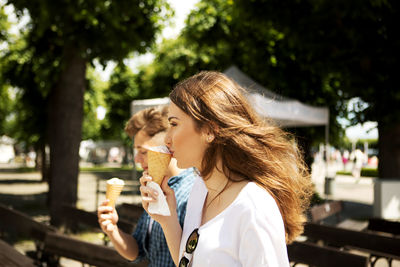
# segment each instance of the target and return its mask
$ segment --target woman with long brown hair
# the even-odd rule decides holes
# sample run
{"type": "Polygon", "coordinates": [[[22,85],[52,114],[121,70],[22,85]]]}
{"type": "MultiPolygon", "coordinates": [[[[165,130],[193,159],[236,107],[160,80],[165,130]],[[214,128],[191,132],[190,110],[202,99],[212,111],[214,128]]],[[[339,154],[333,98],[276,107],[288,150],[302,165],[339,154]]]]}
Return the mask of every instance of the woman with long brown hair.
{"type": "MultiPolygon", "coordinates": [[[[197,167],[202,178],[196,181],[189,198],[184,226],[182,231],[174,213],[170,217],[153,216],[162,226],[174,263],[180,266],[256,266],[289,266],[286,248],[286,244],[294,240],[302,232],[305,219],[304,211],[308,206],[312,188],[311,182],[300,153],[290,135],[260,117],[251,107],[244,96],[245,92],[241,87],[220,72],[202,72],[178,83],[170,95],[171,102],[168,117],[170,125],[165,141],[176,159],[179,168],[197,167]]],[[[144,185],[152,178],[145,176],[141,178],[141,195],[156,199],[153,191],[144,185]]],[[[162,187],[166,195],[171,210],[175,210],[175,202],[173,191],[164,183],[162,187]]],[[[145,210],[151,200],[144,198],[143,205],[145,210]]]]}

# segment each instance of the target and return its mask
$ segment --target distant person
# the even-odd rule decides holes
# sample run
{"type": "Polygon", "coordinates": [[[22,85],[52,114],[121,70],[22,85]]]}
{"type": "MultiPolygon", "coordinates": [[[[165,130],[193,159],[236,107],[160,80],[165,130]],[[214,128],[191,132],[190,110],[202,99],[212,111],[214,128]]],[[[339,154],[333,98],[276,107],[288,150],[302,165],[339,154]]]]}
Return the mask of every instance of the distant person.
{"type": "MultiPolygon", "coordinates": [[[[99,223],[103,231],[107,234],[117,251],[125,258],[135,262],[139,262],[145,258],[149,261],[149,267],[164,267],[175,266],[172,259],[160,224],[154,221],[145,211],[140,218],[133,234],[124,232],[117,227],[118,215],[115,209],[107,206],[108,201],[106,199],[98,208],[98,213],[99,223]]],[[[167,107],[159,107],[155,108],[148,108],[133,115],[127,123],[125,130],[130,137],[134,137],[135,162],[140,164],[144,171],[148,170],[147,159],[147,150],[143,147],[153,147],[163,145],[166,132],[168,126],[167,115],[167,107]]],[[[172,159],[165,179],[169,186],[173,189],[176,199],[177,204],[174,208],[177,216],[177,222],[182,228],[185,216],[187,200],[195,177],[193,169],[182,170],[177,167],[176,163],[176,159],[172,159]]]]}
{"type": "MultiPolygon", "coordinates": [[[[170,126],[165,141],[176,159],[179,168],[197,167],[202,177],[197,179],[189,198],[187,212],[183,229],[178,223],[176,213],[169,216],[152,215],[162,226],[174,261],[177,266],[204,267],[209,266],[227,267],[234,266],[271,266],[288,267],[289,263],[286,246],[302,233],[306,218],[304,213],[307,208],[312,188],[310,178],[299,151],[285,132],[263,120],[248,103],[243,93],[243,89],[221,72],[202,72],[179,83],[170,94],[169,119],[170,126]]],[[[142,202],[146,210],[151,198],[157,199],[152,190],[144,185],[149,179],[145,176],[141,178],[142,202]]],[[[174,193],[164,182],[162,186],[172,211],[175,209],[174,193]]]]}
{"type": "Polygon", "coordinates": [[[357,179],[357,182],[360,178],[361,174],[361,170],[366,160],[366,156],[364,154],[359,148],[352,152],[351,159],[354,162],[352,172],[353,177],[357,179]]]}
{"type": "Polygon", "coordinates": [[[343,169],[346,170],[346,167],[349,160],[350,154],[348,150],[344,150],[342,157],[343,169]]]}

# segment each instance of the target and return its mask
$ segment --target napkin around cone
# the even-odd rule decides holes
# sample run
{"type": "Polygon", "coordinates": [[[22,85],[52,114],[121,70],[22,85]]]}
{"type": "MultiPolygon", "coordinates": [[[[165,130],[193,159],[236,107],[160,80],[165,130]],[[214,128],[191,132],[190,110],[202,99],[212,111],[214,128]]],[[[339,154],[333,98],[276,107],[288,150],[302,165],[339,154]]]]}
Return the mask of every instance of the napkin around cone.
{"type": "Polygon", "coordinates": [[[123,180],[117,179],[123,182],[121,183],[113,183],[113,182],[115,178],[113,178],[107,181],[106,194],[106,199],[110,200],[109,201],[107,205],[110,206],[114,207],[117,199],[119,196],[124,186],[123,180]]]}
{"type": "Polygon", "coordinates": [[[150,181],[145,185],[157,191],[158,195],[157,201],[155,202],[150,202],[148,208],[148,212],[151,214],[157,214],[165,216],[169,216],[171,215],[168,204],[166,200],[166,198],[160,186],[156,183],[152,181],[150,181]]]}
{"type": "Polygon", "coordinates": [[[156,182],[159,185],[161,185],[163,178],[167,172],[168,167],[171,159],[171,154],[149,150],[147,152],[148,170],[149,177],[150,175],[155,183],[156,182]]]}

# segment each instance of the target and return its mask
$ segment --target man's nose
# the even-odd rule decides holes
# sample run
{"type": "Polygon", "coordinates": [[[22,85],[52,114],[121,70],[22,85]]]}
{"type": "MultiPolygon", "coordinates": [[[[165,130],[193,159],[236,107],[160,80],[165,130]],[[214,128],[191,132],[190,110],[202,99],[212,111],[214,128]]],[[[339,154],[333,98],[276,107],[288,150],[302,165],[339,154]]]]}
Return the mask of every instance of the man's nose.
{"type": "Polygon", "coordinates": [[[141,161],[140,153],[138,153],[134,156],[134,160],[136,163],[140,163],[141,161]]]}

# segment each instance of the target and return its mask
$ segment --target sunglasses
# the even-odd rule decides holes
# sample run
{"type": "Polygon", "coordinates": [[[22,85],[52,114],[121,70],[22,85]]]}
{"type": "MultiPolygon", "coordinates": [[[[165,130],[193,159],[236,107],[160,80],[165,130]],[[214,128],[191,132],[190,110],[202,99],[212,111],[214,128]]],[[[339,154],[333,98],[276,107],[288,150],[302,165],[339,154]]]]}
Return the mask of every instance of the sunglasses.
{"type": "MultiPolygon", "coordinates": [[[[193,230],[193,231],[190,235],[186,243],[185,252],[188,254],[192,254],[195,250],[197,246],[199,237],[198,228],[197,228],[193,230]]],[[[181,267],[186,267],[189,265],[190,261],[187,257],[183,256],[180,261],[178,266],[181,267]]]]}

